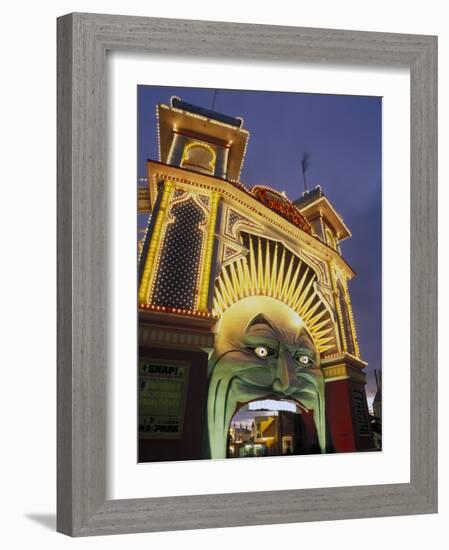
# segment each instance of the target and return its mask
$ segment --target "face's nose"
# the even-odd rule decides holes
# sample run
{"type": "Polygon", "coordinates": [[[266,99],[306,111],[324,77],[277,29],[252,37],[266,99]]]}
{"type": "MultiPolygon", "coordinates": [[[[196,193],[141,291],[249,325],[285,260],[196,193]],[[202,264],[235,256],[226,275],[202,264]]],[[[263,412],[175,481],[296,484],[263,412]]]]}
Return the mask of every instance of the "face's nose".
{"type": "Polygon", "coordinates": [[[297,381],[295,367],[295,363],[289,351],[287,350],[280,352],[279,354],[276,370],[275,379],[273,383],[273,390],[288,395],[294,392],[297,384],[297,381]]]}

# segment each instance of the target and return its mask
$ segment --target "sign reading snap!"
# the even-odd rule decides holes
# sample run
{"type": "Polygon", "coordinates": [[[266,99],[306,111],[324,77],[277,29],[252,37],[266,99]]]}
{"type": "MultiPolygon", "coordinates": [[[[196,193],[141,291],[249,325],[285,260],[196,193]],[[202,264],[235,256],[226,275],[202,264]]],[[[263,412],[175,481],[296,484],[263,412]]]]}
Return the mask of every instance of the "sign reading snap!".
{"type": "Polygon", "coordinates": [[[188,365],[145,358],[141,358],[139,365],[139,438],[180,438],[182,434],[186,393],[187,389],[188,365]]]}

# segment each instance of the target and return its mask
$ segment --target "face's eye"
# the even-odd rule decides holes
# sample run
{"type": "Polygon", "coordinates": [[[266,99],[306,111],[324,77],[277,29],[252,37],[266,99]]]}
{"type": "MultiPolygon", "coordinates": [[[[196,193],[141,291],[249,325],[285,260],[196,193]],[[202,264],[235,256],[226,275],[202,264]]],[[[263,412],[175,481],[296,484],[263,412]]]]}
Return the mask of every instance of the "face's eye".
{"type": "Polygon", "coordinates": [[[298,354],[296,357],[296,361],[302,366],[306,367],[310,366],[314,364],[314,362],[308,355],[304,354],[298,354]]]}
{"type": "Polygon", "coordinates": [[[259,358],[264,359],[269,356],[269,350],[267,347],[263,346],[258,346],[254,348],[254,352],[259,358]]]}

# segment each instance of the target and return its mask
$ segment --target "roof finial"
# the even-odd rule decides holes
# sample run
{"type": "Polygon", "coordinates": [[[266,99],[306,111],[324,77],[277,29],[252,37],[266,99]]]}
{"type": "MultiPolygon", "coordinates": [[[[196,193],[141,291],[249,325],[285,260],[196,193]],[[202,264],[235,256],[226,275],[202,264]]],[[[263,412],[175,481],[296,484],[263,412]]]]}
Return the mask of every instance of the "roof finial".
{"type": "Polygon", "coordinates": [[[218,91],[219,90],[215,89],[213,94],[213,98],[212,103],[211,110],[214,111],[215,101],[216,103],[216,98],[218,91]]]}
{"type": "Polygon", "coordinates": [[[306,178],[306,171],[308,170],[309,164],[309,154],[306,152],[304,152],[303,155],[301,162],[301,166],[303,178],[304,188],[304,193],[308,193],[308,190],[306,178]]]}

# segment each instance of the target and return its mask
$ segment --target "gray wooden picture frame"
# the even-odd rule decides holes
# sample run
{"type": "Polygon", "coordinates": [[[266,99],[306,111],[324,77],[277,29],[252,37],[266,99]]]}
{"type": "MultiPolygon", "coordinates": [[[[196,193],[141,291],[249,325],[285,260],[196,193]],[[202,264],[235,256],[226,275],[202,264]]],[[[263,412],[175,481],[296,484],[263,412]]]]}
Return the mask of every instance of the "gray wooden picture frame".
{"type": "Polygon", "coordinates": [[[75,13],[58,18],[58,436],[57,530],[73,536],[189,529],[432,513],[437,512],[437,37],[429,36],[286,27],[75,13]],[[161,54],[208,56],[232,59],[242,57],[262,60],[299,61],[408,67],[411,75],[411,362],[411,483],[119,500],[106,500],[106,383],[108,359],[107,348],[107,247],[108,243],[106,155],[106,54],[108,50],[125,50],[161,54]]]}

